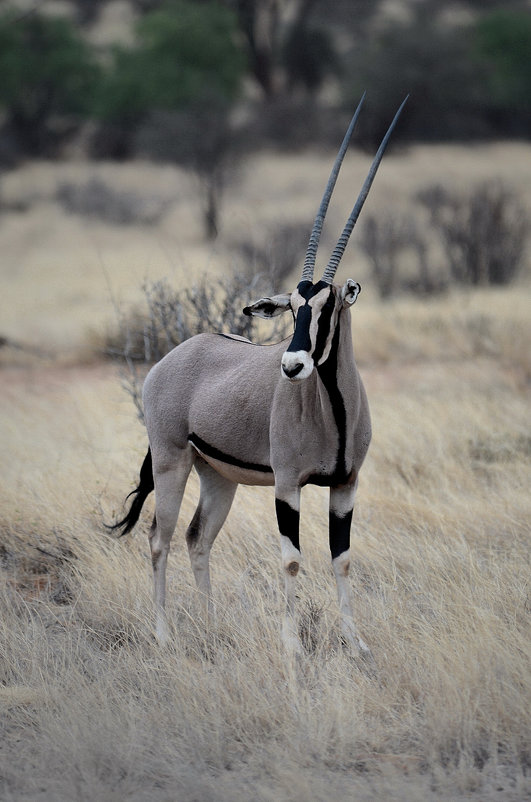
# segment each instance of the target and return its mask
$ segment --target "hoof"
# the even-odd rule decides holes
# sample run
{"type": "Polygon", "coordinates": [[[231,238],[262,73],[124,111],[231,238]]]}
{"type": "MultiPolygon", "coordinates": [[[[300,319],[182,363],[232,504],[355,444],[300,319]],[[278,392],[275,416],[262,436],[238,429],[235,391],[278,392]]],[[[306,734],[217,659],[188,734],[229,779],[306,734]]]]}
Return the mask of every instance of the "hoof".
{"type": "Polygon", "coordinates": [[[351,651],[354,656],[360,657],[369,662],[374,662],[371,651],[369,647],[362,638],[358,635],[357,630],[353,622],[347,618],[342,621],[342,638],[344,643],[351,651]]]}

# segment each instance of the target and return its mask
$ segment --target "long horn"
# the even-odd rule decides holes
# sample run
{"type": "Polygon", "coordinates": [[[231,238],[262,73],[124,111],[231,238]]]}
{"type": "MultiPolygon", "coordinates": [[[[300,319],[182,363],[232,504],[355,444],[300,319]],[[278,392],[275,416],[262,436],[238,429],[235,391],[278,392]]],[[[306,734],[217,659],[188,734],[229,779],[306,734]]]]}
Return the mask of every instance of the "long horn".
{"type": "Polygon", "coordinates": [[[313,281],[313,277],[318,246],[321,234],[323,224],[331,197],[339,172],[340,168],[361,109],[366,93],[363,94],[348,128],[338,153],[333,167],[318,211],[316,215],[308,245],[304,263],[301,281],[313,281]]]}
{"type": "Polygon", "coordinates": [[[408,95],[401,104],[386,134],[383,139],[375,156],[368,175],[352,211],[348,219],[343,231],[331,256],[323,276],[322,281],[329,284],[333,282],[338,267],[355,224],[358,218],[371,187],[389,140],[409,95],[408,95]]]}

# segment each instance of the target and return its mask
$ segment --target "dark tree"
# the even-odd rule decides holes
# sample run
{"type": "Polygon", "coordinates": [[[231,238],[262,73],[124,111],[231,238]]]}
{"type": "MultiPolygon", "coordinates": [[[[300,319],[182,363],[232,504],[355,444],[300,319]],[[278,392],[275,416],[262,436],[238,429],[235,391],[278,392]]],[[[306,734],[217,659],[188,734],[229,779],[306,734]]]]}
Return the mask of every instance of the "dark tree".
{"type": "Polygon", "coordinates": [[[66,19],[41,15],[35,12],[23,15],[11,12],[0,17],[0,106],[5,112],[4,136],[11,137],[19,155],[39,156],[52,155],[59,144],[77,129],[79,124],[90,112],[91,100],[99,73],[94,57],[88,46],[66,19]]]}
{"type": "Polygon", "coordinates": [[[504,9],[495,11],[479,20],[475,33],[476,52],[485,71],[489,94],[488,115],[495,131],[500,135],[530,136],[531,132],[531,15],[528,11],[513,11],[504,9]]]}
{"type": "Polygon", "coordinates": [[[156,160],[174,162],[192,171],[197,178],[204,209],[205,231],[209,238],[215,237],[218,230],[219,209],[227,175],[234,161],[234,135],[230,122],[231,111],[238,94],[246,65],[244,55],[238,43],[236,20],[232,12],[218,2],[189,2],[174,0],[143,16],[137,27],[137,40],[133,47],[116,49],[112,67],[103,83],[98,101],[98,114],[106,122],[102,130],[115,151],[106,155],[124,156],[140,153],[156,160]]]}

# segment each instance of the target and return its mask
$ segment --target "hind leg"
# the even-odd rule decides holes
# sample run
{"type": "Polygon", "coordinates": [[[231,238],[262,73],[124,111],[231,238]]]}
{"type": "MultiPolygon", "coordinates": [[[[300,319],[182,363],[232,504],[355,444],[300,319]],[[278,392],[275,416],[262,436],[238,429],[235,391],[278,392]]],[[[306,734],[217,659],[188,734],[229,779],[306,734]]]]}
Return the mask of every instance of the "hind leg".
{"type": "Polygon", "coordinates": [[[189,447],[179,451],[163,462],[154,455],[153,472],[155,488],[156,507],[155,516],[149,537],[153,570],[155,613],[156,611],[156,635],[160,643],[168,640],[168,630],[165,612],[166,578],[166,568],[171,539],[175,529],[186,484],[194,459],[193,451],[189,447]]]}
{"type": "Polygon", "coordinates": [[[220,475],[202,459],[198,457],[195,466],[200,478],[200,499],[195,513],[186,533],[186,539],[192,568],[197,585],[202,594],[207,609],[211,612],[211,590],[209,564],[210,551],[213,543],[228,515],[238,484],[228,480],[220,475]]]}

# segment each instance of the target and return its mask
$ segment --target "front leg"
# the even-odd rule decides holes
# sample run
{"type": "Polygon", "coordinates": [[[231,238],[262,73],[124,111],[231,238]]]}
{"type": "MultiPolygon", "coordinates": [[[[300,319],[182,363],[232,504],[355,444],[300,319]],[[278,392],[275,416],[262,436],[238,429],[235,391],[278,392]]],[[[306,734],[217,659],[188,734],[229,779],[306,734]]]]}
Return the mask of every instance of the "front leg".
{"type": "Polygon", "coordinates": [[[367,645],[359,635],[353,617],[351,591],[349,578],[350,562],[350,533],[357,479],[355,484],[330,489],[329,528],[329,538],[333,569],[336,581],[341,621],[342,633],[347,643],[357,652],[367,656],[371,654],[367,645]]]}
{"type": "Polygon", "coordinates": [[[298,636],[295,609],[295,596],[296,578],[300,567],[301,555],[299,544],[300,498],[300,488],[289,490],[280,489],[277,485],[276,490],[275,506],[281,541],[281,559],[284,576],[286,603],[286,608],[283,626],[283,638],[286,649],[292,653],[301,653],[301,646],[298,636]]]}

